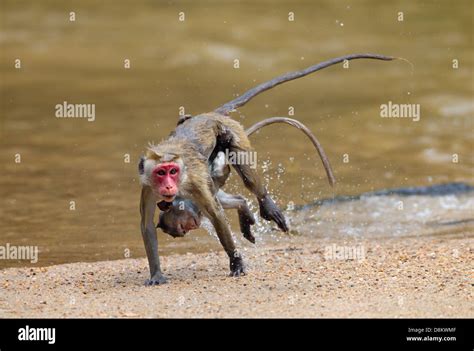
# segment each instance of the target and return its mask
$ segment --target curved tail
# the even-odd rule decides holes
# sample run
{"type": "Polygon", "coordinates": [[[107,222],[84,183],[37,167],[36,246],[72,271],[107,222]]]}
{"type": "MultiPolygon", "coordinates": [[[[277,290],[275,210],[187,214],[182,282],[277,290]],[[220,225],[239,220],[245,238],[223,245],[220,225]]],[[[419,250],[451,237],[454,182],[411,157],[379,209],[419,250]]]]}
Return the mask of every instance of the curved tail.
{"type": "Polygon", "coordinates": [[[246,130],[246,134],[249,136],[260,129],[268,125],[276,123],[284,123],[288,124],[297,128],[307,135],[315,147],[320,157],[327,175],[328,180],[330,185],[333,186],[336,181],[328,158],[321,145],[314,134],[302,123],[294,119],[289,118],[285,117],[272,117],[258,122],[246,130]]]}
{"type": "Polygon", "coordinates": [[[375,54],[350,54],[325,61],[299,71],[291,72],[287,73],[254,87],[235,99],[215,109],[215,112],[226,115],[232,111],[244,105],[257,95],[278,85],[292,80],[300,78],[322,69],[342,62],[347,60],[360,59],[372,59],[388,61],[396,59],[396,57],[387,56],[375,54]]]}

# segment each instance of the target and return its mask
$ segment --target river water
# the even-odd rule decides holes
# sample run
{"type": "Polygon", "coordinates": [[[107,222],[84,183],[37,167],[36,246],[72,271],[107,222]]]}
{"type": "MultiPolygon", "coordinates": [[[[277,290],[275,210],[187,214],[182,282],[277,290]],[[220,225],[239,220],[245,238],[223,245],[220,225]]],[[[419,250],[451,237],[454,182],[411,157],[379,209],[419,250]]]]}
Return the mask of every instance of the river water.
{"type": "MultiPolygon", "coordinates": [[[[307,204],[319,199],[394,187],[429,185],[450,182],[473,182],[473,5],[471,1],[321,1],[201,2],[118,1],[2,1],[0,19],[1,125],[1,214],[0,245],[38,245],[41,264],[145,256],[139,230],[137,161],[149,142],[158,142],[174,128],[181,105],[191,115],[210,111],[253,86],[285,72],[300,69],[326,59],[350,53],[371,52],[406,58],[409,62],[352,61],[347,69],[340,65],[278,87],[256,98],[232,116],[247,126],[269,116],[288,116],[291,106],[295,117],[315,132],[331,160],[338,183],[333,189],[328,185],[320,162],[307,139],[289,126],[271,126],[252,137],[260,170],[274,197],[283,208],[307,204]],[[95,119],[55,117],[55,106],[64,102],[95,105],[95,119]],[[420,107],[420,118],[381,118],[381,104],[414,104],[420,107]],[[289,21],[289,12],[294,12],[294,21],[289,21]]],[[[395,196],[318,207],[302,212],[288,211],[294,235],[355,236],[372,235],[389,236],[434,234],[428,223],[472,218],[472,195],[434,197],[412,197],[401,211],[397,209],[399,199],[395,196]]],[[[159,233],[160,251],[165,254],[221,249],[215,238],[202,229],[178,240],[159,233]]],[[[256,228],[257,241],[278,240],[282,235],[264,224],[256,228]]],[[[226,189],[250,197],[234,174],[226,189]]],[[[460,232],[471,236],[470,221],[462,222],[460,232]]],[[[0,267],[27,264],[22,261],[0,261],[0,267]]],[[[238,230],[235,214],[228,214],[234,230],[238,230]]]]}

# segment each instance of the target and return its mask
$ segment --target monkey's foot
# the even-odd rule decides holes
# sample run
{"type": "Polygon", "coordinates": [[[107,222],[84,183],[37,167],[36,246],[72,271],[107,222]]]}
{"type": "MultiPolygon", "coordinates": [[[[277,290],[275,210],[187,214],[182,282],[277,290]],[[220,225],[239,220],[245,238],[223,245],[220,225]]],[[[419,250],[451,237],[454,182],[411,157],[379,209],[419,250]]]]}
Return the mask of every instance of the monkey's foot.
{"type": "Polygon", "coordinates": [[[251,225],[255,225],[255,220],[252,213],[248,212],[249,213],[241,214],[239,212],[239,222],[242,234],[243,234],[244,238],[245,238],[252,243],[255,244],[255,238],[252,233],[251,230],[251,225]]]}
{"type": "Polygon", "coordinates": [[[161,274],[155,274],[152,278],[148,279],[145,281],[145,285],[148,286],[159,285],[166,284],[168,281],[166,277],[160,273],[161,274]]]}
{"type": "Polygon", "coordinates": [[[251,243],[255,244],[256,240],[252,233],[251,232],[249,228],[249,231],[244,231],[243,234],[244,238],[251,242],[251,243]]]}
{"type": "Polygon", "coordinates": [[[287,232],[289,230],[284,216],[280,209],[276,205],[269,195],[267,195],[261,200],[259,200],[260,216],[265,219],[270,221],[271,220],[275,222],[282,231],[287,232]]]}
{"type": "Polygon", "coordinates": [[[230,258],[230,271],[231,269],[230,276],[233,277],[238,277],[246,274],[246,271],[244,263],[242,257],[239,255],[230,258]]]}

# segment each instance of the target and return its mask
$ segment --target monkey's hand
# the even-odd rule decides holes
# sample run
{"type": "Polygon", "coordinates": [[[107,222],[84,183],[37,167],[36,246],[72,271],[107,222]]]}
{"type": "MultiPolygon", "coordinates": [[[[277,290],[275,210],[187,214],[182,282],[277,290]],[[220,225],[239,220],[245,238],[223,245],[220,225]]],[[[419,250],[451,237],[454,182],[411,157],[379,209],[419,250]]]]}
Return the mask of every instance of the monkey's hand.
{"type": "Polygon", "coordinates": [[[236,251],[230,258],[230,271],[231,269],[230,276],[233,277],[238,277],[246,274],[246,269],[242,258],[240,254],[236,251]]]}
{"type": "Polygon", "coordinates": [[[146,280],[145,283],[146,286],[160,285],[165,284],[168,282],[167,278],[160,272],[156,272],[151,278],[146,280]]]}
{"type": "Polygon", "coordinates": [[[267,220],[273,220],[283,232],[288,232],[289,230],[284,216],[280,209],[276,205],[269,195],[267,195],[261,200],[259,200],[260,214],[261,217],[267,220]]]}

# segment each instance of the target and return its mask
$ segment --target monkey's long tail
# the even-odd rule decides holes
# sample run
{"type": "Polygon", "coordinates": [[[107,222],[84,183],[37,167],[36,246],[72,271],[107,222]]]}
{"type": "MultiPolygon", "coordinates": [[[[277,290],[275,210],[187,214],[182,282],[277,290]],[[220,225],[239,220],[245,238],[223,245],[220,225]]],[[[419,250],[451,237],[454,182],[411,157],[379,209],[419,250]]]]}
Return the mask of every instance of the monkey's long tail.
{"type": "Polygon", "coordinates": [[[256,123],[246,130],[246,134],[249,136],[260,129],[266,126],[276,123],[284,123],[288,124],[297,128],[307,135],[315,147],[320,157],[327,175],[328,180],[330,185],[333,186],[336,181],[328,158],[321,145],[314,134],[302,123],[294,119],[289,118],[285,117],[271,117],[256,123]]]}
{"type": "Polygon", "coordinates": [[[244,105],[257,95],[278,85],[292,80],[300,78],[325,68],[342,62],[346,60],[363,59],[372,59],[388,61],[396,59],[396,57],[387,56],[376,54],[350,54],[325,61],[309,67],[300,71],[290,72],[263,83],[249,90],[235,99],[215,109],[215,112],[222,114],[227,115],[232,111],[244,105]]]}

